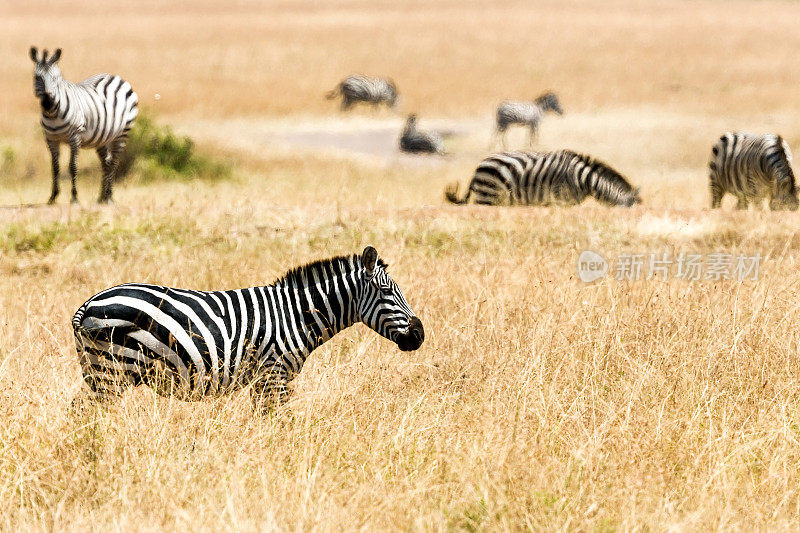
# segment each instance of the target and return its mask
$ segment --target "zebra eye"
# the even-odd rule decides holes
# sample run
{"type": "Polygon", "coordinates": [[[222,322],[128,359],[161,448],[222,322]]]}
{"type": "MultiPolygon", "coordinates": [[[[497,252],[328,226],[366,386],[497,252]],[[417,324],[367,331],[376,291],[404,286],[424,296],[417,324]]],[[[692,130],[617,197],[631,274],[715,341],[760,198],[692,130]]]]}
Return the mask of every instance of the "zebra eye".
{"type": "Polygon", "coordinates": [[[391,287],[387,286],[381,286],[379,287],[381,295],[387,296],[392,294],[392,290],[391,287]]]}

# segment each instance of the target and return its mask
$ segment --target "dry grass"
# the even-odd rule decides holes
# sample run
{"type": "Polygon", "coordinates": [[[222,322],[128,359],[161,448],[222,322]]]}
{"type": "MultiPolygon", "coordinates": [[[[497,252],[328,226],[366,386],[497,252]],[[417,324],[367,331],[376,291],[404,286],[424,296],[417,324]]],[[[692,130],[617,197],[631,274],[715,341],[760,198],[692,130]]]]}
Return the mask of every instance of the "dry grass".
{"type": "MultiPolygon", "coordinates": [[[[108,7],[37,2],[0,7],[5,30],[0,37],[0,148],[12,147],[15,160],[4,163],[0,205],[36,204],[48,195],[47,158],[37,130],[26,49],[31,43],[63,46],[66,74],[78,79],[102,66],[132,79],[149,109],[178,124],[235,115],[306,117],[334,112],[321,95],[345,72],[363,70],[392,73],[406,92],[406,105],[432,115],[487,119],[496,99],[553,87],[565,95],[566,117],[546,122],[542,143],[586,150],[609,161],[642,187],[645,205],[629,211],[588,204],[574,209],[490,209],[442,206],[444,184],[465,181],[488,140],[475,135],[456,141],[457,155],[436,165],[380,164],[268,150],[262,144],[232,143],[205,146],[237,164],[236,179],[214,183],[127,183],[119,187],[113,209],[89,205],[98,191],[96,162],[83,153],[80,195],[86,207],[0,207],[0,529],[194,530],[685,529],[797,529],[800,524],[800,379],[798,356],[799,214],[708,212],[705,164],[710,145],[724,129],[778,130],[800,151],[794,60],[800,4],[785,2],[700,2],[460,3],[296,2],[208,2],[135,4],[123,19],[108,7]],[[361,249],[374,243],[425,325],[427,341],[417,353],[402,353],[361,325],[350,329],[314,353],[296,382],[291,402],[268,418],[254,414],[244,394],[187,405],[138,389],[113,406],[78,419],[66,410],[81,381],[69,321],[76,307],[97,290],[133,280],[196,288],[231,288],[266,283],[300,262],[361,249]],[[762,272],[757,282],[605,281],[586,286],[576,279],[575,261],[586,247],[613,257],[628,252],[762,254],[762,272]]],[[[217,143],[210,130],[197,136],[217,143]]]]}

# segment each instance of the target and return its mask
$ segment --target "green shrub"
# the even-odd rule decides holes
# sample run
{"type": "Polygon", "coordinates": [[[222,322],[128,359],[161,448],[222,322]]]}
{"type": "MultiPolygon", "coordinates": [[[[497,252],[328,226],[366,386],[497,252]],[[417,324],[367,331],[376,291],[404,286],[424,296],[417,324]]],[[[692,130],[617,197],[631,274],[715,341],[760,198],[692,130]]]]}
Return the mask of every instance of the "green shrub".
{"type": "Polygon", "coordinates": [[[121,158],[116,179],[122,179],[134,172],[139,174],[143,181],[163,179],[191,179],[195,178],[216,180],[230,177],[232,168],[227,164],[197,153],[195,145],[191,138],[173,133],[170,127],[157,125],[150,117],[140,115],[136,120],[130,132],[126,148],[121,158]]]}
{"type": "Polygon", "coordinates": [[[10,146],[5,146],[2,150],[2,156],[0,156],[0,169],[5,172],[9,171],[14,168],[17,159],[15,150],[10,146]]]}

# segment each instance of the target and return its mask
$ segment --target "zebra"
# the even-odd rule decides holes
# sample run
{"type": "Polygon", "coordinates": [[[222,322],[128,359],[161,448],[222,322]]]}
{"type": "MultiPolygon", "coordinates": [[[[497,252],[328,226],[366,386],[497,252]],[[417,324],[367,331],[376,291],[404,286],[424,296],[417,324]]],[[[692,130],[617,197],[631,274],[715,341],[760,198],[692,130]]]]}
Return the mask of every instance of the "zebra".
{"type": "Polygon", "coordinates": [[[388,79],[358,75],[351,75],[344,79],[331,91],[326,94],[327,99],[333,99],[338,96],[342,96],[341,111],[347,111],[355,104],[361,102],[370,103],[374,108],[383,103],[393,109],[398,105],[398,93],[394,81],[388,79]]]}
{"type": "Polygon", "coordinates": [[[442,138],[437,132],[431,132],[421,131],[417,129],[416,122],[417,118],[415,114],[411,114],[407,118],[406,124],[399,140],[400,150],[404,152],[417,153],[434,153],[444,155],[445,151],[442,138]]]}
{"type": "Polygon", "coordinates": [[[288,397],[287,383],[299,372],[310,353],[338,333],[359,321],[394,343],[403,351],[418,350],[424,341],[424,325],[411,309],[399,287],[387,272],[388,267],[372,246],[366,246],[361,255],[339,256],[310,263],[291,270],[270,285],[235,290],[207,292],[136,283],[118,285],[96,294],[79,307],[72,321],[85,387],[81,399],[100,403],[119,396],[126,390],[145,383],[158,393],[189,401],[225,394],[249,386],[254,407],[265,410],[288,397]]]}
{"type": "Polygon", "coordinates": [[[551,111],[560,116],[564,114],[557,96],[554,92],[550,91],[541,95],[532,102],[516,101],[505,101],[500,103],[496,110],[495,144],[498,136],[504,149],[506,145],[506,135],[508,127],[515,124],[528,126],[529,130],[529,143],[532,147],[538,134],[538,127],[545,113],[551,111]]]}
{"type": "Polygon", "coordinates": [[[720,208],[723,196],[728,192],[737,198],[736,209],[747,209],[749,200],[757,206],[761,206],[764,199],[768,197],[770,210],[798,210],[798,193],[791,164],[791,153],[788,145],[781,136],[772,134],[760,135],[735,132],[727,132],[719,138],[718,142],[714,145],[709,163],[710,173],[711,208],[720,208]]]}
{"type": "Polygon", "coordinates": [[[72,204],[77,203],[76,177],[78,152],[80,148],[95,148],[100,159],[103,175],[99,203],[108,203],[112,201],[112,187],[120,157],[126,143],[128,133],[138,113],[138,97],[129,83],[117,76],[106,74],[97,74],[77,84],[64,80],[57,64],[62,55],[59,47],[50,58],[46,49],[40,58],[36,47],[30,47],[30,57],[34,64],[34,93],[41,106],[41,123],[51,156],[52,170],[52,192],[47,204],[54,204],[59,193],[59,156],[61,142],[70,146],[69,170],[71,178],[72,204]]]}
{"type": "Polygon", "coordinates": [[[476,204],[495,205],[577,205],[589,196],[607,205],[628,207],[641,202],[638,188],[634,189],[624,177],[608,165],[589,156],[568,150],[538,153],[524,152],[507,152],[490,155],[479,164],[463,198],[458,198],[458,184],[451,185],[445,192],[446,200],[456,204],[466,204],[472,195],[476,204]]]}

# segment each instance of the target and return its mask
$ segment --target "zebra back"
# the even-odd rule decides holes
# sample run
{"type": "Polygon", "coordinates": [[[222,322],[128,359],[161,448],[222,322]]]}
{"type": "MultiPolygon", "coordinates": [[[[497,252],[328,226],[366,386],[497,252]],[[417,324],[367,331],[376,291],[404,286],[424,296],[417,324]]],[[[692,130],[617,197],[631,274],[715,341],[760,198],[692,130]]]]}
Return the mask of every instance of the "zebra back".
{"type": "Polygon", "coordinates": [[[525,152],[508,152],[493,154],[485,158],[477,167],[467,192],[463,198],[457,197],[457,185],[448,187],[444,194],[448,201],[458,204],[466,203],[472,196],[477,204],[498,205],[506,204],[533,205],[576,205],[589,196],[604,204],[628,207],[641,202],[639,194],[621,174],[605,163],[586,155],[567,150],[541,153],[525,152]]]}
{"type": "Polygon", "coordinates": [[[410,114],[407,119],[406,124],[400,138],[400,147],[402,151],[411,152],[436,153],[443,155],[445,152],[443,142],[440,136],[434,132],[427,132],[418,130],[416,120],[416,114],[410,114]]]}
{"type": "Polygon", "coordinates": [[[712,207],[719,207],[724,193],[730,193],[738,198],[738,208],[745,209],[749,201],[759,202],[765,198],[769,199],[771,210],[786,209],[795,210],[798,206],[798,193],[791,164],[792,160],[789,146],[781,136],[772,134],[758,135],[740,132],[726,132],[714,146],[709,163],[712,200],[712,207]]]}

